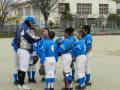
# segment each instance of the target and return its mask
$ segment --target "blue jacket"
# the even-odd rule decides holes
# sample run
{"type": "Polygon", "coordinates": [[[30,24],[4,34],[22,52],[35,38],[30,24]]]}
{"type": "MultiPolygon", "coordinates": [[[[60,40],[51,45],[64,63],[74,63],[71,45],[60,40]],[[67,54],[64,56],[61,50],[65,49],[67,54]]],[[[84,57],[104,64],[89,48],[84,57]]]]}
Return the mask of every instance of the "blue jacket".
{"type": "Polygon", "coordinates": [[[58,47],[58,53],[65,54],[72,53],[72,44],[71,40],[70,40],[66,38],[65,38],[61,45],[58,47]]]}
{"type": "Polygon", "coordinates": [[[15,39],[14,37],[11,44],[14,50],[17,51],[17,48],[15,44],[15,39]]]}
{"type": "Polygon", "coordinates": [[[42,47],[40,48],[41,50],[41,52],[37,55],[41,57],[41,61],[40,61],[42,65],[44,63],[45,59],[45,57],[55,57],[56,59],[56,63],[58,59],[57,50],[57,45],[52,39],[48,39],[47,41],[43,43],[42,47]]]}
{"type": "Polygon", "coordinates": [[[86,55],[92,48],[92,41],[93,43],[92,36],[90,34],[86,34],[85,38],[86,50],[86,55]]]}
{"type": "Polygon", "coordinates": [[[79,41],[74,44],[72,49],[73,53],[73,57],[76,57],[80,55],[85,55],[86,54],[86,50],[85,39],[79,39],[79,41]]]}
{"type": "Polygon", "coordinates": [[[32,36],[31,30],[29,26],[25,23],[23,23],[21,27],[20,26],[19,31],[18,29],[15,36],[16,42],[16,47],[18,48],[22,48],[28,50],[32,50],[32,44],[36,42],[41,38],[32,36]]]}

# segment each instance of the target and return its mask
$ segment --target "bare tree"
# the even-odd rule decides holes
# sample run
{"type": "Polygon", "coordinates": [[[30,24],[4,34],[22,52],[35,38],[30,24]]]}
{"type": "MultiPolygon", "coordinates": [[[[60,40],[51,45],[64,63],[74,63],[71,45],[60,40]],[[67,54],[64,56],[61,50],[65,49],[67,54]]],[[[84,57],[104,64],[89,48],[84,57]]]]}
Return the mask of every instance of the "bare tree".
{"type": "Polygon", "coordinates": [[[31,5],[34,7],[32,8],[38,8],[41,12],[44,17],[45,22],[45,26],[48,27],[48,19],[50,14],[53,10],[54,9],[57,7],[54,7],[59,0],[29,0],[31,5]]]}
{"type": "Polygon", "coordinates": [[[0,0],[0,25],[4,25],[5,23],[5,21],[7,17],[9,7],[10,1],[11,0],[0,0]]]}

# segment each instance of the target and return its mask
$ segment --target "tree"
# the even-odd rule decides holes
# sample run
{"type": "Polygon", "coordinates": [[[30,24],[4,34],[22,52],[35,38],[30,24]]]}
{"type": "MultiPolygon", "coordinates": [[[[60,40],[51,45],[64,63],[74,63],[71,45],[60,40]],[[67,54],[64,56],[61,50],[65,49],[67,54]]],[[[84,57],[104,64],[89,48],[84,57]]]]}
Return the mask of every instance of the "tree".
{"type": "Polygon", "coordinates": [[[7,14],[9,13],[8,10],[10,2],[10,0],[0,0],[0,25],[4,25],[5,23],[6,17],[7,19],[7,14]]]}
{"type": "Polygon", "coordinates": [[[117,21],[119,20],[119,16],[118,15],[113,13],[114,14],[110,14],[107,19],[108,19],[108,21],[118,22],[117,21]]]}
{"type": "Polygon", "coordinates": [[[45,22],[45,26],[48,27],[48,19],[50,14],[55,8],[54,7],[59,0],[29,0],[30,4],[35,8],[41,9],[40,10],[41,12],[44,17],[45,22]]]}
{"type": "Polygon", "coordinates": [[[60,12],[61,16],[60,20],[62,20],[59,22],[62,22],[61,25],[62,23],[61,27],[65,28],[71,26],[70,24],[72,24],[73,18],[72,13],[71,15],[70,10],[69,3],[64,3],[64,7],[66,7],[63,9],[65,10],[60,12]]]}

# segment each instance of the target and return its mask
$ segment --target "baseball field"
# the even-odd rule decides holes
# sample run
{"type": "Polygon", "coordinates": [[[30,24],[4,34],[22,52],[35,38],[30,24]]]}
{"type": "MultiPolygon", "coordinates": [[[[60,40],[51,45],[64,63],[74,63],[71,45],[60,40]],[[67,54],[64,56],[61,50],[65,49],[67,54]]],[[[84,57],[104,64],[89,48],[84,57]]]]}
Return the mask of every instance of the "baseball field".
{"type": "MultiPolygon", "coordinates": [[[[86,90],[120,90],[120,36],[118,35],[113,35],[115,36],[109,35],[107,36],[93,36],[93,55],[91,59],[92,80],[92,85],[91,87],[87,87],[86,90]]],[[[13,73],[14,69],[13,62],[13,50],[11,46],[11,42],[12,38],[0,38],[0,90],[18,90],[18,89],[13,83],[13,73]]],[[[62,72],[62,67],[60,59],[58,63],[57,62],[56,77],[55,90],[59,90],[63,87],[64,87],[62,72]]],[[[27,76],[25,81],[32,89],[33,90],[44,90],[45,86],[45,83],[43,83],[39,80],[42,80],[37,71],[36,76],[37,84],[28,84],[27,81],[27,76]]],[[[39,62],[37,65],[37,70],[38,72],[39,66],[39,62]]],[[[73,82],[73,87],[74,87],[78,84],[74,83],[73,82]]]]}

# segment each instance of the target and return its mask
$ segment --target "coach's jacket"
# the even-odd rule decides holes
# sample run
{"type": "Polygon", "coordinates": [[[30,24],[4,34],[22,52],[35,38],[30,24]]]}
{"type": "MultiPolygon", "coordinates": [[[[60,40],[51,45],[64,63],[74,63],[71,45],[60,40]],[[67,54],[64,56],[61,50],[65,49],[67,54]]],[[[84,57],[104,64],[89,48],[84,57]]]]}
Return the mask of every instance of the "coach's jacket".
{"type": "Polygon", "coordinates": [[[32,51],[32,44],[38,41],[40,38],[32,34],[30,27],[25,23],[23,23],[19,30],[17,30],[15,38],[16,40],[15,44],[16,42],[16,47],[19,48],[24,49],[30,51],[32,51]]]}

